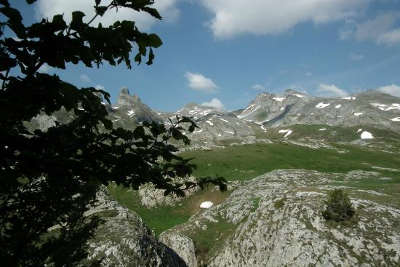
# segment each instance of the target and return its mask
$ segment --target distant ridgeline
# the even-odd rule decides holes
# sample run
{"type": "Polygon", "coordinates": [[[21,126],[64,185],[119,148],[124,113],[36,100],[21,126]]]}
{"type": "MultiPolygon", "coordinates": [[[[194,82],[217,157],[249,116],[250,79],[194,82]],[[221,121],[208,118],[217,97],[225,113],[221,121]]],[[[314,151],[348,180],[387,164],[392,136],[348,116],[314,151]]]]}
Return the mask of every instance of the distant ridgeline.
{"type": "MultiPolygon", "coordinates": [[[[167,124],[177,115],[192,117],[199,127],[196,131],[188,135],[194,148],[205,148],[216,145],[243,144],[259,142],[269,142],[274,139],[289,140],[289,141],[310,139],[329,142],[349,142],[358,143],[388,141],[398,139],[400,130],[400,98],[372,90],[351,96],[334,98],[316,97],[290,89],[279,95],[268,93],[261,93],[244,109],[233,111],[226,111],[207,106],[194,103],[189,103],[176,112],[156,112],[142,102],[136,94],[132,96],[127,88],[122,88],[117,103],[111,106],[106,104],[109,115],[116,127],[131,128],[144,121],[154,121],[167,124]]],[[[36,126],[43,129],[53,126],[56,120],[61,121],[67,121],[69,116],[61,111],[51,116],[39,116],[33,121],[36,126]]]]}

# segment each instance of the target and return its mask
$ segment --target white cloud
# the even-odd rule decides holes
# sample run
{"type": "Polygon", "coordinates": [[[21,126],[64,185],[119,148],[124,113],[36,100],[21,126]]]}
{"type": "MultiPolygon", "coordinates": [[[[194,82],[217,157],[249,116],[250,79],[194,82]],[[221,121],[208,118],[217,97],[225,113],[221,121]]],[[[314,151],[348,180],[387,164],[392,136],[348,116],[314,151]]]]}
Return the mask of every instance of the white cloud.
{"type": "Polygon", "coordinates": [[[400,28],[396,28],[396,29],[383,33],[380,37],[378,41],[378,43],[384,43],[382,44],[392,45],[400,43],[400,28]]]}
{"type": "Polygon", "coordinates": [[[400,97],[400,86],[394,84],[390,85],[384,86],[377,88],[378,91],[388,94],[398,97],[400,97]]]}
{"type": "Polygon", "coordinates": [[[311,21],[317,24],[346,19],[356,16],[362,7],[366,7],[370,0],[291,0],[254,0],[250,1],[246,0],[201,0],[202,3],[214,16],[208,24],[216,38],[227,38],[246,33],[257,34],[275,34],[284,32],[290,29],[299,23],[311,21]]]}
{"type": "MultiPolygon", "coordinates": [[[[54,14],[64,14],[64,19],[70,21],[72,12],[76,10],[83,11],[86,15],[86,21],[90,20],[95,14],[94,7],[94,1],[90,0],[39,0],[37,6],[37,13],[39,17],[46,17],[51,19],[54,14]]],[[[101,22],[105,25],[110,25],[116,20],[135,20],[137,25],[142,30],[148,30],[157,20],[149,15],[142,12],[141,13],[125,8],[119,8],[118,12],[114,9],[110,11],[103,16],[96,19],[95,23],[101,22]]],[[[179,15],[179,11],[176,7],[177,0],[157,0],[153,5],[159,12],[165,21],[174,21],[179,15]]],[[[112,0],[103,0],[101,5],[108,5],[112,0]]]]}
{"type": "Polygon", "coordinates": [[[213,98],[211,101],[202,103],[201,105],[214,108],[219,110],[223,110],[224,108],[224,106],[222,102],[217,98],[213,98]]]}
{"type": "MultiPolygon", "coordinates": [[[[353,36],[354,30],[355,29],[349,28],[344,28],[339,30],[339,39],[341,40],[345,40],[351,38],[352,34],[353,36]]],[[[349,27],[348,25],[347,27],[349,27]]]]}
{"type": "Polygon", "coordinates": [[[363,54],[355,53],[350,53],[349,58],[351,59],[349,60],[355,61],[359,61],[363,59],[364,59],[364,55],[363,54]]]}
{"type": "Polygon", "coordinates": [[[199,73],[196,73],[186,72],[185,76],[189,83],[189,87],[195,90],[196,90],[209,93],[215,92],[218,87],[217,86],[212,80],[199,73]]]}
{"type": "Polygon", "coordinates": [[[307,77],[311,77],[313,74],[310,72],[306,72],[305,74],[307,77]]]}
{"type": "Polygon", "coordinates": [[[256,84],[251,87],[251,88],[258,91],[266,91],[266,88],[263,86],[259,84],[256,84]]]}
{"type": "Polygon", "coordinates": [[[348,94],[345,90],[341,89],[336,86],[332,84],[333,85],[324,84],[320,84],[318,90],[317,88],[317,92],[322,96],[331,97],[343,97],[348,95],[348,94]]]}
{"type": "Polygon", "coordinates": [[[379,44],[392,45],[400,43],[400,28],[396,28],[395,24],[400,18],[400,13],[389,12],[391,13],[387,13],[379,15],[373,19],[368,20],[362,23],[356,24],[353,21],[353,25],[347,26],[351,28],[343,29],[339,32],[340,39],[348,39],[353,38],[359,41],[373,41],[379,44]]]}
{"type": "Polygon", "coordinates": [[[89,83],[91,82],[91,80],[88,75],[84,74],[81,74],[80,77],[80,79],[82,82],[89,83]]]}

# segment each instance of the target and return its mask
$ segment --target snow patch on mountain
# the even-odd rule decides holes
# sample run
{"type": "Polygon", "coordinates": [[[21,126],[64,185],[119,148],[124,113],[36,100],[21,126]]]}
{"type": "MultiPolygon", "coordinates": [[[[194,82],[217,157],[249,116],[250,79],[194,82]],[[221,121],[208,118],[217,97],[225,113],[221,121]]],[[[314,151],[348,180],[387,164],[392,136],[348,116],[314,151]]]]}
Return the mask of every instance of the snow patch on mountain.
{"type": "Polygon", "coordinates": [[[373,106],[383,111],[398,110],[400,110],[400,104],[396,103],[392,103],[390,106],[386,104],[376,103],[369,103],[373,106]]]}
{"type": "Polygon", "coordinates": [[[321,102],[319,103],[314,107],[321,109],[325,108],[326,107],[330,106],[330,103],[325,103],[321,102]]]}
{"type": "Polygon", "coordinates": [[[374,139],[374,137],[371,133],[367,131],[363,131],[360,136],[362,140],[363,139],[374,139]]]}
{"type": "Polygon", "coordinates": [[[400,104],[396,103],[393,103],[389,108],[388,106],[387,110],[400,110],[400,104]]]}
{"type": "Polygon", "coordinates": [[[283,97],[273,97],[272,99],[276,101],[281,102],[285,100],[287,98],[283,97]]]}
{"type": "Polygon", "coordinates": [[[292,94],[295,96],[300,98],[304,98],[306,96],[298,94],[292,94]]]}
{"type": "Polygon", "coordinates": [[[200,208],[207,209],[212,207],[213,206],[213,202],[209,201],[205,201],[200,204],[200,208]]]}
{"type": "Polygon", "coordinates": [[[293,131],[289,129],[284,129],[277,131],[282,134],[282,133],[286,135],[282,136],[285,138],[289,136],[293,131]]]}

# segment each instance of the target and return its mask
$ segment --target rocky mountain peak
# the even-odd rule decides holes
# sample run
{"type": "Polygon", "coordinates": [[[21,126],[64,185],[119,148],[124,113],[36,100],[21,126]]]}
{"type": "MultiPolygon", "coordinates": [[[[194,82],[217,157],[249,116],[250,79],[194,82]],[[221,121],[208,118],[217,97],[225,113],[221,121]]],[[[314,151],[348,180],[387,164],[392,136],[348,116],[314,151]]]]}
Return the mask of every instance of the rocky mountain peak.
{"type": "Polygon", "coordinates": [[[187,104],[186,105],[175,113],[178,115],[187,116],[192,117],[196,119],[200,117],[205,116],[211,113],[221,112],[217,109],[216,108],[199,104],[192,102],[187,104]]]}
{"type": "Polygon", "coordinates": [[[140,103],[141,105],[141,101],[140,99],[136,94],[132,95],[131,96],[128,88],[122,88],[120,92],[119,97],[117,102],[117,106],[131,106],[140,103]]]}
{"type": "Polygon", "coordinates": [[[290,96],[294,96],[298,98],[311,97],[308,94],[301,92],[298,91],[293,89],[286,89],[283,94],[284,95],[288,97],[290,96]]]}
{"type": "Polygon", "coordinates": [[[112,108],[114,112],[117,117],[114,121],[119,121],[121,115],[126,116],[135,120],[139,122],[146,121],[154,121],[161,122],[162,120],[159,115],[155,112],[149,107],[141,102],[140,98],[135,94],[131,95],[128,88],[122,88],[120,92],[118,100],[116,105],[112,108]]]}

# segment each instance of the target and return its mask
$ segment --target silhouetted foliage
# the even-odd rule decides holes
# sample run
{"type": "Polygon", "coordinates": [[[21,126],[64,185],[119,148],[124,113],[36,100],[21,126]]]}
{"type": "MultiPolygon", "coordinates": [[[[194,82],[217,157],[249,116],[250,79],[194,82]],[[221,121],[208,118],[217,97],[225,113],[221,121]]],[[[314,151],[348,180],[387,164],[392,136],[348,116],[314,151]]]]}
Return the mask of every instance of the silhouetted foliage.
{"type": "Polygon", "coordinates": [[[336,189],[329,192],[328,195],[328,200],[324,202],[327,206],[325,211],[324,209],[322,216],[327,220],[333,220],[337,222],[345,221],[351,219],[355,212],[355,211],[347,194],[341,189],[336,189]]]}
{"type": "MultiPolygon", "coordinates": [[[[11,6],[8,0],[0,0],[0,12],[5,20],[0,22],[0,169],[0,256],[2,266],[40,266],[53,262],[56,266],[73,265],[86,256],[85,244],[100,221],[94,216],[86,217],[82,216],[95,197],[99,185],[106,185],[111,181],[137,189],[141,184],[150,182],[169,193],[182,194],[185,188],[212,182],[225,189],[224,179],[205,178],[196,183],[175,183],[173,178],[190,175],[194,167],[189,161],[176,155],[177,149],[167,141],[173,138],[189,144],[189,139],[181,133],[184,124],[192,131],[197,127],[189,118],[179,118],[170,128],[154,123],[144,123],[132,131],[120,128],[114,128],[101,99],[110,102],[108,93],[94,88],[80,88],[61,80],[58,76],[39,73],[39,68],[45,64],[55,68],[65,69],[67,63],[83,63],[86,67],[99,66],[105,61],[112,65],[123,63],[131,69],[131,52],[137,48],[137,53],[133,58],[136,63],[141,63],[144,57],[147,64],[152,64],[154,58],[153,49],[163,44],[157,35],[139,32],[133,21],[118,21],[107,27],[100,25],[92,26],[95,18],[114,8],[125,7],[148,13],[158,19],[162,19],[156,9],[152,8],[153,0],[114,0],[107,6],[102,5],[102,0],[94,0],[96,15],[85,23],[85,13],[78,11],[73,12],[70,24],[64,21],[63,15],[56,15],[50,20],[44,19],[29,26],[24,25],[19,11],[11,6]],[[27,128],[26,123],[39,114],[50,115],[63,108],[74,116],[68,123],[57,123],[45,131],[27,128]],[[16,36],[12,38],[4,34],[6,27],[16,36]]],[[[27,4],[32,4],[37,0],[26,0],[27,4]]]]}

